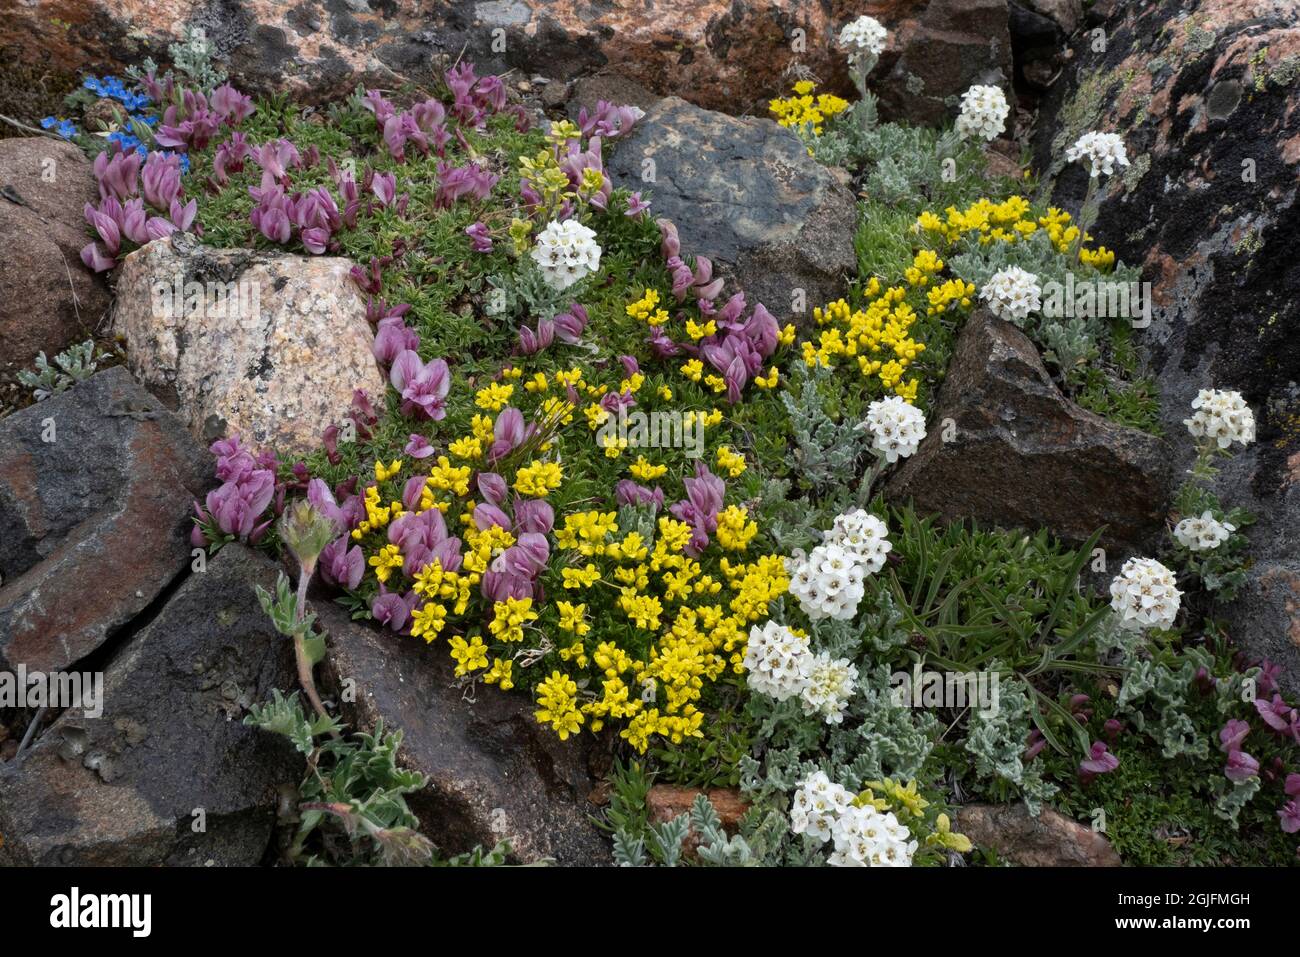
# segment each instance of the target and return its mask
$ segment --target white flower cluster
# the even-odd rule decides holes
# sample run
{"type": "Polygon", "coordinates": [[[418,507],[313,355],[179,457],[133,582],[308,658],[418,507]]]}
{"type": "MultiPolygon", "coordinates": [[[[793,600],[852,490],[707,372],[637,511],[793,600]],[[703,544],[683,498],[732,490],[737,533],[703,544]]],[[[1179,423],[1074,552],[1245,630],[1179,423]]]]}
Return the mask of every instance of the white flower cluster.
{"type": "Polygon", "coordinates": [[[994,315],[1017,324],[1021,323],[1032,313],[1041,309],[1041,289],[1036,275],[1016,266],[1010,266],[995,273],[981,290],[980,295],[994,315]]]}
{"type": "Polygon", "coordinates": [[[840,724],[855,689],[858,673],[856,666],[848,659],[834,659],[824,652],[814,656],[807,670],[807,682],[800,695],[804,714],[808,716],[819,715],[825,724],[840,724]]]}
{"type": "Polygon", "coordinates": [[[831,530],[825,534],[825,540],[807,555],[788,560],[790,578],[789,592],[797,598],[804,613],[814,620],[828,618],[848,621],[854,617],[865,592],[865,576],[879,572],[892,545],[887,538],[888,530],[883,521],[861,509],[837,517],[831,530]]]}
{"type": "Polygon", "coordinates": [[[1177,587],[1174,573],[1153,558],[1131,558],[1125,562],[1120,573],[1110,584],[1111,606],[1120,617],[1122,626],[1137,629],[1153,626],[1171,627],[1179,611],[1181,594],[1177,587]]]}
{"type": "Polygon", "coordinates": [[[574,219],[562,222],[552,221],[539,234],[531,254],[534,260],[542,271],[548,284],[558,290],[563,290],[590,274],[598,271],[602,251],[596,240],[596,232],[574,219]]]}
{"type": "Polygon", "coordinates": [[[800,783],[794,795],[790,814],[792,830],[796,834],[805,833],[816,840],[833,842],[834,850],[826,862],[833,866],[910,866],[918,843],[892,812],[882,812],[869,805],[859,807],[852,804],[854,796],[839,784],[831,781],[823,771],[816,771],[800,783]]]}
{"type": "Polygon", "coordinates": [[[769,620],[762,628],[752,627],[743,662],[750,689],[782,702],[799,696],[805,716],[820,715],[825,723],[840,724],[855,688],[858,673],[856,666],[848,659],[835,659],[824,653],[815,654],[809,649],[807,638],[795,635],[789,628],[769,620]]]}
{"type": "Polygon", "coordinates": [[[1193,416],[1183,421],[1192,436],[1198,438],[1207,437],[1216,441],[1220,449],[1227,449],[1235,441],[1246,447],[1255,440],[1255,420],[1252,412],[1239,392],[1224,390],[1202,389],[1192,403],[1193,416]]]}
{"type": "Polygon", "coordinates": [[[752,690],[780,701],[785,701],[800,694],[807,684],[813,656],[808,647],[808,638],[795,635],[789,628],[770,620],[760,629],[757,625],[752,628],[743,661],[748,685],[752,690]]]}
{"type": "Polygon", "coordinates": [[[1005,121],[1011,109],[1005,95],[999,87],[986,85],[972,85],[962,96],[961,110],[955,125],[956,130],[963,138],[978,137],[990,142],[1005,130],[1005,121]]]}
{"type": "Polygon", "coordinates": [[[1213,550],[1226,541],[1236,529],[1235,525],[1215,519],[1211,511],[1207,510],[1198,517],[1183,518],[1174,528],[1174,536],[1179,543],[1191,551],[1196,552],[1213,550]]]}
{"type": "Polygon", "coordinates": [[[1103,174],[1108,176],[1112,174],[1116,165],[1126,167],[1130,165],[1123,140],[1118,134],[1090,131],[1081,136],[1066,152],[1067,162],[1085,161],[1089,168],[1091,178],[1095,178],[1103,174]]]}
{"type": "Polygon", "coordinates": [[[867,429],[872,433],[874,449],[883,454],[889,464],[914,454],[926,433],[924,413],[899,396],[893,395],[870,403],[865,421],[858,427],[867,429]]]}
{"type": "Polygon", "coordinates": [[[849,51],[851,55],[867,53],[878,57],[883,51],[888,32],[881,23],[872,17],[864,15],[842,27],[839,39],[840,45],[849,51]]]}

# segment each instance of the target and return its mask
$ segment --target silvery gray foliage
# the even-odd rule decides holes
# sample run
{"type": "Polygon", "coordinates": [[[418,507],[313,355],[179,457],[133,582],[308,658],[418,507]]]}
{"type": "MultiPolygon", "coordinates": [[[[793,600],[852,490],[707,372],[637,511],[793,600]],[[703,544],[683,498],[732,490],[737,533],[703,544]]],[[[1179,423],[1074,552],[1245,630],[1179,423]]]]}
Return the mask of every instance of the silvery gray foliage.
{"type": "Polygon", "coordinates": [[[1244,781],[1234,782],[1224,777],[1214,779],[1211,784],[1211,789],[1217,794],[1214,811],[1215,815],[1232,823],[1235,828],[1239,823],[1239,815],[1242,809],[1251,802],[1262,786],[1260,777],[1252,776],[1244,781]]]}
{"type": "Polygon", "coordinates": [[[512,272],[492,275],[486,278],[490,288],[483,296],[489,307],[489,315],[494,321],[507,323],[512,326],[542,318],[550,318],[561,312],[571,303],[578,300],[584,284],[583,279],[563,290],[557,290],[548,283],[530,256],[521,256],[512,272]]]}
{"type": "Polygon", "coordinates": [[[18,381],[27,388],[33,390],[34,399],[39,402],[55,394],[63,392],[75,384],[88,378],[97,370],[97,363],[109,357],[106,352],[96,355],[93,341],[87,340],[55,355],[52,366],[43,350],[34,362],[36,371],[20,370],[17,374],[18,381]]]}
{"type": "MultiPolygon", "coordinates": [[[[175,70],[182,75],[186,85],[197,88],[206,94],[226,82],[227,74],[215,65],[216,48],[203,29],[186,25],[180,41],[170,44],[168,48],[168,55],[175,70]]],[[[139,66],[128,67],[126,71],[127,76],[138,81],[146,75],[158,73],[158,64],[150,57],[146,57],[139,66]]]]}
{"type": "Polygon", "coordinates": [[[815,491],[822,492],[846,485],[849,477],[857,474],[856,463],[869,447],[869,434],[856,428],[857,423],[837,421],[827,413],[823,390],[830,388],[831,371],[820,366],[809,369],[801,363],[796,363],[793,386],[780,394],[790,419],[790,430],[795,440],[797,468],[802,484],[815,491]]]}
{"type": "MultiPolygon", "coordinates": [[[[1197,730],[1196,724],[1186,711],[1188,695],[1195,686],[1195,679],[1198,668],[1212,669],[1213,660],[1202,648],[1187,648],[1177,670],[1150,660],[1136,661],[1126,676],[1116,702],[1118,709],[1128,716],[1134,726],[1159,742],[1166,758],[1188,755],[1204,758],[1209,754],[1211,741],[1197,730]]],[[[1222,682],[1218,691],[1216,703],[1222,713],[1226,715],[1240,695],[1242,677],[1222,682]]]]}
{"type": "MultiPolygon", "coordinates": [[[[972,757],[975,771],[980,777],[999,779],[1016,785],[1031,814],[1037,815],[1043,804],[1057,793],[1058,788],[1042,779],[1038,765],[1026,765],[1023,756],[1031,727],[1030,698],[1020,681],[1014,679],[1001,683],[998,710],[988,712],[976,709],[971,714],[963,747],[972,757]]],[[[990,671],[998,666],[996,662],[990,664],[990,671]]]]}

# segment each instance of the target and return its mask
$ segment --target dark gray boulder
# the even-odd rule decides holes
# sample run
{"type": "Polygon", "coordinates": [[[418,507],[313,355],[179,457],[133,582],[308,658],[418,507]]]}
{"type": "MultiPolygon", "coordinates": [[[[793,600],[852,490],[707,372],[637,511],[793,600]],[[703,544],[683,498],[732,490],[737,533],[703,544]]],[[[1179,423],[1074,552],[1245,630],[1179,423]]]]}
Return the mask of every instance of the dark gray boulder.
{"type": "Polygon", "coordinates": [[[22,756],[0,765],[0,864],[101,866],[252,865],[261,862],[269,849],[282,787],[296,788],[304,772],[302,760],[283,739],[246,727],[241,721],[249,706],[296,685],[291,643],[275,632],[253,593],[254,583],[273,589],[278,570],[276,564],[239,544],[224,547],[202,570],[191,575],[158,613],[103,669],[102,716],[88,718],[85,709],[65,709],[22,756]]]}
{"type": "Polygon", "coordinates": [[[90,654],[151,604],[189,567],[192,505],[211,483],[212,459],[186,431],[184,425],[119,366],[97,374],[69,390],[0,420],[0,668],[22,663],[39,670],[60,670],[90,654]]]}
{"type": "Polygon", "coordinates": [[[445,853],[456,853],[508,839],[516,856],[523,861],[550,859],[565,865],[609,864],[610,845],[589,818],[597,811],[587,800],[595,785],[591,767],[598,757],[590,734],[562,741],[535,721],[532,702],[522,694],[480,686],[472,698],[459,686],[444,641],[427,646],[422,640],[385,633],[368,624],[353,621],[335,604],[316,602],[319,622],[330,638],[324,685],[340,703],[350,730],[372,731],[377,720],[405,732],[399,762],[428,776],[429,786],[407,799],[423,830],[445,853]]]}
{"type": "Polygon", "coordinates": [[[674,96],[654,102],[627,138],[617,140],[608,167],[615,185],[647,193],[653,216],[670,219],[678,229],[684,256],[703,255],[713,260],[719,271],[735,283],[724,295],[743,289],[750,304],[760,302],[780,320],[810,316],[812,308],[842,296],[844,276],[857,268],[853,242],[857,212],[852,194],[827,169],[813,160],[795,134],[766,119],[740,119],[696,107],[674,96]],[[803,291],[803,313],[792,309],[799,290],[803,291]],[[646,172],[653,166],[653,183],[646,172]]]}
{"type": "Polygon", "coordinates": [[[1127,553],[1153,542],[1163,529],[1168,481],[1168,458],[1163,441],[1151,435],[1112,423],[1070,401],[1051,379],[1030,339],[1019,329],[980,310],[966,320],[929,423],[927,438],[886,485],[886,495],[893,501],[912,500],[921,511],[939,513],[945,520],[972,519],[987,525],[1035,530],[1043,526],[1066,542],[1079,543],[1104,525],[1103,545],[1127,553]]]}

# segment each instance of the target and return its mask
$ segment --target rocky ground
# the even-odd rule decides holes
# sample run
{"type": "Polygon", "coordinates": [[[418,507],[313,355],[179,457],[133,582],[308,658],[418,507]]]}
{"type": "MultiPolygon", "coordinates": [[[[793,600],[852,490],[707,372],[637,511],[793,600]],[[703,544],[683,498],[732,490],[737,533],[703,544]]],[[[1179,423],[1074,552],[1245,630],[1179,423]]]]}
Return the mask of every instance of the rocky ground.
{"type": "MultiPolygon", "coordinates": [[[[84,71],[119,72],[150,54],[161,59],[185,26],[203,26],[241,87],[321,104],[365,85],[419,83],[464,52],[484,70],[502,69],[529,112],[559,118],[606,98],[640,105],[646,116],[605,158],[614,185],[637,184],[645,155],[658,157],[654,211],[673,220],[687,246],[786,320],[790,288],[822,303],[841,295],[858,259],[852,242],[860,183],[812,161],[799,141],[766,118],[766,100],[789,89],[791,53],[829,89],[849,95],[849,78],[826,38],[864,11],[896,26],[875,74],[882,116],[932,126],[951,117],[953,98],[975,81],[1014,88],[1016,135],[1003,154],[1030,153],[1043,195],[1076,207],[1087,184],[1058,157],[1087,128],[1125,129],[1132,163],[1103,201],[1095,232],[1154,284],[1157,310],[1140,342],[1160,392],[1164,438],[1084,410],[1056,386],[1033,342],[1015,327],[978,312],[963,327],[930,418],[956,422],[958,442],[932,434],[889,481],[885,495],[943,517],[1050,533],[1076,545],[1104,525],[1103,545],[1117,555],[1136,554],[1166,532],[1176,478],[1192,464],[1188,443],[1174,443],[1191,398],[1207,381],[1240,390],[1257,413],[1258,442],[1222,470],[1216,491],[1257,514],[1245,586],[1222,614],[1243,655],[1275,661],[1282,690],[1300,695],[1300,274],[1293,220],[1300,162],[1300,26],[1289,1],[919,0],[588,5],[530,2],[400,4],[371,0],[234,5],[86,0],[36,0],[18,5],[0,25],[5,70],[0,112],[32,127],[84,71]]],[[[75,146],[9,126],[0,150],[0,667],[104,672],[107,712],[94,721],[73,712],[0,712],[0,862],[26,864],[257,864],[277,861],[286,794],[303,774],[301,756],[240,722],[248,706],[295,685],[293,653],[263,615],[251,585],[273,586],[279,568],[263,553],[235,543],[206,558],[190,544],[193,507],[214,485],[208,444],[230,430],[295,455],[311,452],[358,388],[383,395],[385,378],[372,356],[367,306],[341,257],[213,248],[181,234],[151,242],[106,278],[82,268],[86,204],[98,198],[90,162],[75,146]],[[256,327],[233,327],[218,318],[180,328],[149,307],[154,282],[255,279],[264,291],[256,327]],[[87,337],[118,353],[105,370],[38,404],[13,375],[87,337]],[[207,828],[189,827],[201,807],[207,828]]],[[[406,765],[430,778],[410,805],[439,846],[454,853],[508,839],[519,859],[607,864],[610,844],[590,820],[612,762],[608,747],[557,740],[533,721],[531,701],[485,688],[468,697],[451,679],[447,657],[356,620],[322,592],[311,600],[331,643],[321,689],[353,728],[402,727],[406,765]]],[[[968,805],[956,823],[976,842],[1024,864],[1115,864],[1119,858],[1103,837],[1053,811],[1038,819],[1011,807],[968,805]]],[[[665,820],[689,806],[690,797],[656,787],[650,806],[665,820]]],[[[729,821],[741,816],[732,791],[714,797],[729,821]]]]}

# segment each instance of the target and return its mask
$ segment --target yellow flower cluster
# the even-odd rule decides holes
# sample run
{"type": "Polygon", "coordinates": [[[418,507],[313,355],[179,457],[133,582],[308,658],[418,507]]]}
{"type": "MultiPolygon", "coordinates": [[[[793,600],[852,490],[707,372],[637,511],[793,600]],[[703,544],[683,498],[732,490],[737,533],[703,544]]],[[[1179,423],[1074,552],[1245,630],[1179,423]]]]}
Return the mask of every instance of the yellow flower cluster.
{"type": "Polygon", "coordinates": [[[641,299],[626,306],[626,314],[630,317],[641,321],[653,326],[664,326],[668,324],[669,318],[668,314],[664,309],[659,307],[659,293],[655,290],[647,288],[644,295],[641,299]]]}
{"type": "MultiPolygon", "coordinates": [[[[922,232],[949,244],[968,236],[975,236],[982,245],[996,242],[1015,243],[1042,230],[1059,253],[1069,251],[1079,239],[1079,228],[1072,223],[1070,213],[1051,206],[1044,215],[1035,217],[1029,201],[1020,196],[1013,196],[999,204],[984,198],[962,210],[949,206],[941,216],[931,211],[922,212],[916,224],[922,232]]],[[[1083,262],[1103,270],[1114,266],[1115,254],[1103,246],[1093,250],[1082,249],[1080,257],[1083,262]]],[[[1084,241],[1090,241],[1092,237],[1086,236],[1084,241]]]]}
{"type": "Polygon", "coordinates": [[[915,400],[918,382],[915,378],[904,381],[904,375],[909,364],[925,350],[925,344],[910,337],[909,331],[918,318],[916,312],[905,300],[907,287],[897,286],[883,289],[879,281],[873,277],[864,292],[868,300],[866,309],[853,309],[842,299],[813,310],[814,320],[823,328],[816,341],[805,341],[802,346],[806,364],[834,367],[839,357],[855,360],[862,376],[877,379],[884,388],[910,401],[915,400]]]}
{"type": "Polygon", "coordinates": [[[825,121],[844,112],[851,105],[845,100],[832,94],[814,95],[816,86],[812,81],[797,81],[790,97],[772,99],[768,107],[779,125],[796,130],[807,128],[818,136],[823,132],[825,121]]]}

